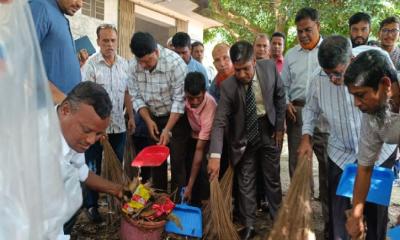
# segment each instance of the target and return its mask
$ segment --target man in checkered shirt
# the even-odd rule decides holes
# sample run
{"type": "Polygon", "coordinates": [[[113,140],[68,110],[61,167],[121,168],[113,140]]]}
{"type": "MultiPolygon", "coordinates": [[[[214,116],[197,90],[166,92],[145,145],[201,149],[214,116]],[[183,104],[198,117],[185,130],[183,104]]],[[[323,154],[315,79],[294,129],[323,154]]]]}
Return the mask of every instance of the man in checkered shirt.
{"type": "MultiPolygon", "coordinates": [[[[129,61],[129,82],[133,96],[133,106],[135,111],[139,113],[145,122],[148,129],[148,135],[154,144],[169,145],[171,157],[171,190],[173,191],[177,188],[185,185],[185,149],[181,147],[190,134],[190,126],[184,117],[180,117],[184,114],[184,80],[188,71],[187,66],[183,60],[176,53],[157,44],[152,35],[144,32],[138,32],[133,35],[130,45],[131,50],[135,57],[129,61]]],[[[154,188],[167,190],[167,162],[159,167],[155,167],[151,169],[151,176],[154,188]]]]}

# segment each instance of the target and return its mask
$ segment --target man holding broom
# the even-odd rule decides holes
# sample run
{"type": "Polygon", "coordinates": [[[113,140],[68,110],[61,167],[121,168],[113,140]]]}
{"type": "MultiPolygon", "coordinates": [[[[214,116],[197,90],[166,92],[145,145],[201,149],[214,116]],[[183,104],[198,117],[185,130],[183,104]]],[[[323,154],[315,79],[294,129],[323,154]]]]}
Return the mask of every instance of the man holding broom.
{"type": "MultiPolygon", "coordinates": [[[[320,115],[324,115],[329,124],[329,128],[330,136],[328,140],[328,196],[329,218],[328,224],[329,234],[329,239],[349,239],[345,229],[345,211],[350,208],[350,199],[348,198],[336,195],[336,190],[345,165],[357,161],[357,144],[360,138],[360,134],[362,113],[356,109],[353,103],[353,99],[343,84],[343,76],[353,56],[360,52],[374,48],[367,46],[362,46],[352,50],[350,41],[342,36],[330,36],[321,43],[318,54],[318,60],[321,68],[317,70],[310,83],[306,104],[303,110],[303,125],[302,130],[303,136],[298,150],[299,158],[307,157],[310,161],[312,158],[312,137],[314,133],[315,125],[320,115]]],[[[386,227],[387,208],[373,204],[368,204],[367,219],[369,225],[367,239],[384,239],[386,227]]],[[[377,164],[390,167],[394,163],[396,145],[385,145],[377,164]]]]}
{"type": "MultiPolygon", "coordinates": [[[[362,122],[361,135],[359,143],[358,164],[357,175],[353,192],[353,206],[350,217],[347,221],[346,227],[349,234],[354,238],[359,236],[365,229],[363,221],[363,216],[368,205],[365,201],[370,187],[373,167],[379,156],[384,150],[384,143],[399,144],[400,126],[399,105],[400,107],[398,77],[391,61],[380,51],[374,50],[370,50],[359,55],[349,67],[346,72],[344,77],[344,81],[347,86],[350,93],[354,95],[354,104],[364,113],[362,122]]],[[[385,219],[381,223],[385,228],[388,220],[386,211],[385,219]]],[[[368,217],[367,218],[367,238],[369,232],[368,217]]],[[[385,239],[385,235],[373,239],[385,239]]],[[[379,218],[375,220],[379,223],[379,218]]]]}
{"type": "Polygon", "coordinates": [[[279,149],[283,133],[285,113],[285,95],[280,77],[272,60],[264,60],[256,62],[252,45],[246,41],[239,41],[230,48],[230,55],[235,71],[235,75],[223,81],[220,88],[221,94],[216,113],[211,134],[208,168],[211,182],[219,176],[220,161],[223,144],[223,137],[225,128],[229,127],[231,136],[229,146],[233,166],[238,179],[239,203],[239,211],[242,217],[245,227],[240,234],[242,239],[250,239],[254,237],[257,205],[256,198],[256,163],[261,162],[264,183],[266,188],[266,197],[271,206],[271,214],[274,218],[282,199],[280,178],[279,149]]]}
{"type": "Polygon", "coordinates": [[[71,91],[59,106],[57,106],[57,113],[60,124],[62,136],[62,160],[60,160],[62,177],[64,181],[65,190],[68,196],[68,214],[66,218],[73,218],[64,227],[64,233],[68,233],[72,228],[75,219],[73,215],[81,207],[82,201],[82,195],[80,182],[84,183],[85,186],[93,190],[110,194],[119,198],[122,198],[122,186],[111,182],[91,172],[85,162],[84,152],[104,135],[105,131],[109,124],[112,104],[108,94],[100,85],[92,82],[81,82],[74,88],[71,91]]]}

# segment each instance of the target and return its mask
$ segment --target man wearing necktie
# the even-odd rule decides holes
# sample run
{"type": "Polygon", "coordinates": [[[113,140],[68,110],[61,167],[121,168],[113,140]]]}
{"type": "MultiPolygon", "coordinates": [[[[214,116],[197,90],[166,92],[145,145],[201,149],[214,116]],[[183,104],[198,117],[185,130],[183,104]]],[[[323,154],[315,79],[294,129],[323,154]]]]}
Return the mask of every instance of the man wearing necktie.
{"type": "Polygon", "coordinates": [[[251,239],[255,233],[254,224],[255,226],[257,204],[256,199],[256,169],[259,162],[261,164],[263,180],[266,190],[265,197],[271,206],[271,216],[275,217],[282,198],[280,178],[279,150],[284,127],[285,111],[285,97],[282,82],[273,60],[262,60],[256,62],[252,45],[245,41],[239,41],[230,48],[230,55],[235,71],[235,75],[227,79],[220,86],[221,96],[217,109],[212,129],[209,156],[208,170],[211,180],[218,176],[220,164],[220,158],[222,150],[224,129],[228,127],[230,131],[230,140],[229,149],[232,163],[234,167],[238,182],[239,199],[239,211],[245,227],[241,233],[241,239],[251,239]]]}

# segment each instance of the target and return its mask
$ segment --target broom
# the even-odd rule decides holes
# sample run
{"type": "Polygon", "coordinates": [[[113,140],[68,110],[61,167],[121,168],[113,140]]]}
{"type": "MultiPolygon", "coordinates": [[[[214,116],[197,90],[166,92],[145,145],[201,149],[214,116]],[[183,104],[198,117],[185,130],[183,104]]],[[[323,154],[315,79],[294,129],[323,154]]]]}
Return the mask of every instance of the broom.
{"type": "MultiPolygon", "coordinates": [[[[120,184],[123,186],[127,186],[131,182],[128,176],[124,172],[121,164],[112,147],[107,138],[100,140],[104,150],[104,155],[101,173],[102,177],[115,183],[120,184]]],[[[108,206],[110,212],[119,212],[120,206],[121,208],[119,201],[118,201],[112,197],[107,195],[107,199],[109,204],[108,206]]]]}
{"type": "Polygon", "coordinates": [[[279,211],[277,219],[267,239],[270,240],[310,240],[315,239],[315,235],[311,229],[311,215],[312,211],[311,207],[310,176],[312,174],[311,161],[305,158],[299,160],[287,194],[279,211]]]}
{"type": "Polygon", "coordinates": [[[233,224],[232,219],[232,195],[233,173],[233,168],[229,166],[219,184],[218,179],[216,179],[210,182],[210,199],[205,206],[203,212],[203,219],[210,220],[204,224],[203,239],[215,239],[222,240],[226,239],[235,240],[239,240],[239,237],[233,224]]]}
{"type": "Polygon", "coordinates": [[[129,178],[129,179],[133,179],[134,177],[138,176],[138,168],[130,166],[132,161],[136,156],[136,153],[132,138],[131,136],[127,135],[124,153],[123,168],[123,169],[125,173],[129,178]]]}

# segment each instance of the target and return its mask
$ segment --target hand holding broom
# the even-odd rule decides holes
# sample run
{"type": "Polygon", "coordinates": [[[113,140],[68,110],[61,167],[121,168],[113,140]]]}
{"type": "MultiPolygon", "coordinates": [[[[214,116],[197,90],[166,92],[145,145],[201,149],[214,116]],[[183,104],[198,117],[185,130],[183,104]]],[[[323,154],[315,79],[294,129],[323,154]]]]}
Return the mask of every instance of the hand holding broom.
{"type": "Polygon", "coordinates": [[[352,214],[353,211],[351,210],[346,210],[345,213],[347,217],[346,228],[346,229],[351,237],[352,240],[362,240],[366,239],[366,233],[365,235],[366,226],[364,221],[363,220],[363,216],[357,217],[352,214]]]}

